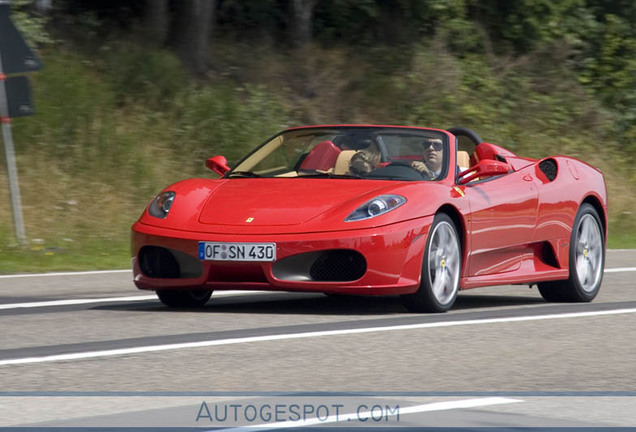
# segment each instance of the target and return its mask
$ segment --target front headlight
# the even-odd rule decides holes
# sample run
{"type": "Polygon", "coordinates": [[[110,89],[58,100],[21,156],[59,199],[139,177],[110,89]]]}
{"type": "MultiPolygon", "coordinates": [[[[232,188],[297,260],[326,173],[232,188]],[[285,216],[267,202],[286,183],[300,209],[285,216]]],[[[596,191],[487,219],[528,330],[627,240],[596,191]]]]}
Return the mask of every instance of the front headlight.
{"type": "Polygon", "coordinates": [[[406,203],[406,198],[399,195],[381,195],[365,203],[348,216],[345,220],[345,222],[364,220],[384,214],[406,203]]]}
{"type": "Polygon", "coordinates": [[[173,203],[176,193],[171,191],[167,191],[161,193],[154,198],[150,205],[148,209],[148,213],[152,216],[163,219],[167,216],[173,203]]]}

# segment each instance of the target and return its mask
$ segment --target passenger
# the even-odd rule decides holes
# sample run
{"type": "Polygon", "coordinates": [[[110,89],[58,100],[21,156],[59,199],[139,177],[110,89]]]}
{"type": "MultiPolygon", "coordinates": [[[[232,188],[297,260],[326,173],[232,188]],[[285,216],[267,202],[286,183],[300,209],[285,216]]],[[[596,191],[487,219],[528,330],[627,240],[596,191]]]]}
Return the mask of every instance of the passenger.
{"type": "Polygon", "coordinates": [[[379,153],[364,151],[357,151],[351,158],[349,165],[349,170],[351,174],[361,176],[369,173],[376,169],[380,160],[380,155],[379,153]]]}
{"type": "Polygon", "coordinates": [[[435,138],[425,139],[422,145],[423,157],[423,161],[413,161],[410,166],[415,170],[423,174],[431,180],[437,179],[441,174],[443,167],[443,143],[441,139],[435,138]]]}

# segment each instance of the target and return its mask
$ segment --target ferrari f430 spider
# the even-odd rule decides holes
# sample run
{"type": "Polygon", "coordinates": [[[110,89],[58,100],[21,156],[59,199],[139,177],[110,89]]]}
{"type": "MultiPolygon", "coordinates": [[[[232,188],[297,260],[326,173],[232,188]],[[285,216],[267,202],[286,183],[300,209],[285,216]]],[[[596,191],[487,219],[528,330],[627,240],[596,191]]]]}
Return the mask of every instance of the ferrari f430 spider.
{"type": "Polygon", "coordinates": [[[222,155],[210,158],[205,165],[222,177],[187,179],[167,187],[152,200],[132,229],[132,259],[135,285],[142,290],[154,290],[164,304],[171,307],[195,307],[205,305],[214,290],[273,290],[372,295],[399,295],[410,312],[444,312],[452,307],[460,290],[493,285],[514,284],[536,285],[547,301],[588,302],[597,295],[603,277],[607,231],[607,194],[603,173],[584,162],[565,156],[551,156],[538,160],[519,156],[500,146],[485,142],[473,131],[459,126],[448,130],[414,127],[358,125],[327,125],[287,129],[264,142],[230,168],[222,155]]]}

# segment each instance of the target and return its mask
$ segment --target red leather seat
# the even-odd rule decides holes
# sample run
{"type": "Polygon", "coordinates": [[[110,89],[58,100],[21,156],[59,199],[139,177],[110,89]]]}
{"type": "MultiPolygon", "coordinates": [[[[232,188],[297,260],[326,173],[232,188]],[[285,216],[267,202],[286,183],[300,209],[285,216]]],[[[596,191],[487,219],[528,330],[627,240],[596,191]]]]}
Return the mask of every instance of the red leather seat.
{"type": "Polygon", "coordinates": [[[341,151],[332,141],[322,141],[315,146],[309,153],[300,166],[300,170],[317,170],[326,171],[334,167],[337,159],[341,151]]]}

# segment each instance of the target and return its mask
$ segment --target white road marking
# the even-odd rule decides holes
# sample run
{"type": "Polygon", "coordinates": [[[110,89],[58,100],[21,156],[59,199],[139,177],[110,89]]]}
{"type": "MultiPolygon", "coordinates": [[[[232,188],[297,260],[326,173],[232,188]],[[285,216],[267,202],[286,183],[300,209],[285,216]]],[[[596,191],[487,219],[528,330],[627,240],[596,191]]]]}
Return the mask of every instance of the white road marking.
{"type": "MultiPolygon", "coordinates": [[[[92,271],[70,272],[33,273],[1,275],[0,274],[0,279],[23,278],[47,277],[68,276],[75,276],[92,275],[107,274],[130,273],[132,277],[132,269],[125,269],[123,270],[110,270],[92,271]]],[[[625,267],[621,268],[606,268],[605,273],[624,272],[631,272],[636,271],[636,267],[625,267]]]]}
{"type": "MultiPolygon", "coordinates": [[[[97,303],[148,301],[156,298],[156,295],[146,295],[144,296],[134,296],[103,298],[79,299],[58,300],[56,301],[31,302],[8,304],[0,304],[0,310],[5,310],[23,308],[32,308],[45,307],[64,306],[97,303]]],[[[15,278],[36,277],[59,276],[90,275],[128,272],[131,270],[114,270],[110,271],[98,271],[80,272],[58,273],[30,274],[8,275],[0,275],[0,278],[15,278]]],[[[216,291],[213,297],[226,296],[234,296],[272,293],[277,291],[216,291]]],[[[636,267],[625,267],[623,268],[615,268],[605,269],[605,273],[630,272],[636,271],[636,267]]]]}
{"type": "Polygon", "coordinates": [[[34,302],[7,304],[0,305],[0,310],[27,308],[49,307],[58,306],[64,306],[86,304],[112,302],[129,302],[142,301],[154,299],[157,299],[156,295],[148,295],[144,296],[132,296],[120,297],[102,298],[80,299],[59,300],[55,301],[34,302]]]}
{"type": "Polygon", "coordinates": [[[632,272],[636,271],[636,267],[626,267],[622,268],[611,268],[607,269],[607,268],[603,271],[606,273],[627,272],[632,272]]]}
{"type": "MultiPolygon", "coordinates": [[[[394,413],[386,413],[385,416],[392,417],[409,414],[459,409],[465,409],[504,404],[524,402],[523,400],[499,397],[486,397],[480,398],[431,403],[401,408],[394,413]]],[[[332,415],[323,419],[319,418],[315,418],[306,420],[288,421],[250,426],[221,429],[216,429],[215,432],[252,432],[275,429],[303,427],[359,420],[361,423],[366,419],[371,419],[373,414],[371,411],[332,415]]]]}
{"type": "Polygon", "coordinates": [[[107,274],[130,273],[132,279],[132,269],[127,269],[125,270],[112,270],[94,271],[72,272],[62,272],[40,273],[10,274],[12,275],[0,275],[0,279],[21,278],[47,277],[66,276],[73,276],[92,275],[107,274]]]}
{"type": "Polygon", "coordinates": [[[296,333],[212,340],[184,343],[180,343],[94,351],[82,352],[36,357],[0,360],[0,366],[16,365],[96,358],[145,353],[196,348],[205,348],[215,346],[220,346],[249,343],[333,336],[380,332],[401,331],[445,327],[492,324],[561,319],[581,318],[636,313],[636,308],[625,309],[556,314],[501,318],[439,322],[364,328],[296,333]]]}
{"type": "MultiPolygon", "coordinates": [[[[69,299],[67,300],[57,300],[38,302],[31,302],[7,304],[0,304],[0,310],[4,310],[24,308],[32,308],[77,305],[97,303],[120,302],[131,302],[140,301],[157,300],[157,296],[153,294],[151,295],[115,297],[103,298],[69,299]]],[[[267,293],[267,291],[234,291],[223,291],[214,293],[214,297],[252,295],[262,293],[267,293]]]]}

